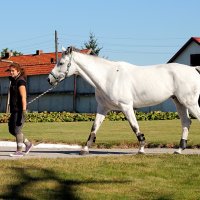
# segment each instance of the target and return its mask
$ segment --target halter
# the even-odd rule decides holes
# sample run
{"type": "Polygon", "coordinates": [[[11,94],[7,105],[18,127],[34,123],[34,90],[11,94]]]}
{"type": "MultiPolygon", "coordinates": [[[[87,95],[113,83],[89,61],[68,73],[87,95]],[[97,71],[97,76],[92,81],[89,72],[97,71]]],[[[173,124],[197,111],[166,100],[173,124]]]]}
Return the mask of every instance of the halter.
{"type": "MultiPolygon", "coordinates": [[[[62,76],[62,73],[64,78],[61,80],[64,80],[67,76],[69,72],[69,67],[70,69],[72,59],[72,55],[70,53],[69,62],[67,65],[67,69],[66,72],[61,72],[59,76],[57,78],[56,75],[51,71],[50,73],[56,81],[56,82],[60,82],[61,77],[62,78],[61,74],[62,76]]],[[[60,69],[59,71],[61,71],[61,66],[60,69]]]]}

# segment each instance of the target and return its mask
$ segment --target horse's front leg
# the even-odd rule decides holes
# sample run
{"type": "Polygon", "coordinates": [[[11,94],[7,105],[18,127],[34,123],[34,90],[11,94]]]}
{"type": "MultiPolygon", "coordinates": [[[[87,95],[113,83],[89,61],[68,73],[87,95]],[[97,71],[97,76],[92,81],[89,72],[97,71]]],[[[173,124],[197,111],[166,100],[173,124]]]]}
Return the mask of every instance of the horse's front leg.
{"type": "Polygon", "coordinates": [[[139,126],[133,109],[132,110],[132,106],[129,106],[123,105],[122,109],[124,114],[125,114],[126,117],[129,122],[130,125],[132,129],[136,135],[137,138],[139,142],[139,148],[138,152],[139,154],[143,154],[145,153],[144,149],[145,145],[145,139],[144,134],[140,132],[139,126]]]}
{"type": "Polygon", "coordinates": [[[80,152],[80,155],[84,155],[89,153],[89,149],[92,145],[94,141],[95,143],[96,138],[96,134],[104,119],[105,119],[105,114],[106,116],[107,112],[108,111],[105,110],[101,111],[102,112],[96,114],[96,117],[91,129],[91,131],[87,141],[85,145],[80,152]]]}

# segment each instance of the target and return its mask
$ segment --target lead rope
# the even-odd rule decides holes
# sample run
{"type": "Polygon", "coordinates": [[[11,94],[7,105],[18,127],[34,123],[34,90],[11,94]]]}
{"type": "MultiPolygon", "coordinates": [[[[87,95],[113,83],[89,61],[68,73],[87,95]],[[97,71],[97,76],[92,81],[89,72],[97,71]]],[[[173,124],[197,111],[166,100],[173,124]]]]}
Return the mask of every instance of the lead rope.
{"type": "Polygon", "coordinates": [[[41,94],[39,95],[35,98],[28,102],[27,105],[31,104],[32,103],[36,100],[38,99],[47,93],[54,89],[57,85],[53,86],[41,94]]]}

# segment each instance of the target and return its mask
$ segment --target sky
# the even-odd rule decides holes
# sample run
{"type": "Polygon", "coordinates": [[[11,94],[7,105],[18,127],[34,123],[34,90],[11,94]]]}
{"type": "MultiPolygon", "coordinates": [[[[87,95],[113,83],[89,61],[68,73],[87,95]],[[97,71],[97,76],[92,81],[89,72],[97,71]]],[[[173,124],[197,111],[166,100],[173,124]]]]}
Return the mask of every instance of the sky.
{"type": "Polygon", "coordinates": [[[62,46],[67,47],[72,45],[78,48],[83,48],[85,42],[88,42],[90,33],[94,34],[99,47],[103,47],[99,55],[113,61],[125,61],[137,65],[149,65],[165,63],[192,37],[200,37],[200,11],[199,13],[200,4],[200,0],[47,0],[2,0],[0,6],[0,16],[1,20],[0,29],[0,50],[7,48],[14,51],[18,51],[24,54],[34,54],[36,50],[42,50],[46,53],[55,51],[55,30],[57,31],[58,37],[58,50],[61,51],[62,46]]]}

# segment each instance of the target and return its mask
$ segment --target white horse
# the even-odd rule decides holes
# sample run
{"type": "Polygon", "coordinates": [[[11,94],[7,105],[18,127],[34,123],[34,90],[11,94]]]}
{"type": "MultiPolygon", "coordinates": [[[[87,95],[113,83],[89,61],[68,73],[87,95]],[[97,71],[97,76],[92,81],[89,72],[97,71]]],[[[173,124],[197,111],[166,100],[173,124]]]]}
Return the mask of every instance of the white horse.
{"type": "Polygon", "coordinates": [[[140,131],[138,123],[134,112],[134,108],[139,108],[158,104],[170,98],[172,98],[176,106],[182,125],[182,135],[179,148],[175,153],[181,153],[186,147],[189,130],[191,123],[188,111],[200,121],[200,108],[198,104],[198,101],[200,93],[200,68],[196,67],[192,67],[175,63],[158,65],[146,67],[139,67],[123,62],[116,62],[107,60],[99,57],[83,54],[76,51],[71,47],[68,47],[67,50],[63,48],[62,56],[57,65],[53,69],[49,75],[48,80],[51,85],[55,85],[64,79],[74,74],[79,75],[95,88],[95,94],[98,105],[96,117],[94,122],[88,139],[80,154],[89,153],[89,148],[95,141],[97,131],[102,123],[107,113],[112,110],[122,111],[129,122],[132,129],[136,135],[139,142],[139,149],[138,153],[144,153],[145,139],[144,135],[140,131]]]}

